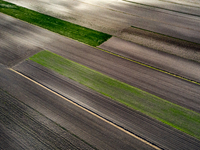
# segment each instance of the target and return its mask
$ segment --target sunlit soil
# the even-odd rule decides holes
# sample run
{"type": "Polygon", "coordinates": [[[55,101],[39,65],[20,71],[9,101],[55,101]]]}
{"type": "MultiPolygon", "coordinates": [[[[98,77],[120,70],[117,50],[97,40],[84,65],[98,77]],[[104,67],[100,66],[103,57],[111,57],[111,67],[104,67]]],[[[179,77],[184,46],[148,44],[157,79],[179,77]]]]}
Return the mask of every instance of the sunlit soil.
{"type": "MultiPolygon", "coordinates": [[[[126,0],[75,0],[71,1],[59,0],[55,1],[45,0],[37,0],[33,1],[29,0],[6,0],[8,1],[27,8],[62,19],[82,26],[112,35],[119,37],[126,40],[158,50],[173,54],[184,58],[189,59],[200,62],[200,52],[187,47],[180,47],[164,41],[158,41],[149,36],[146,37],[142,35],[144,31],[140,31],[141,34],[136,34],[129,30],[131,25],[134,24],[129,22],[134,19],[134,15],[138,14],[133,13],[131,18],[130,14],[124,14],[128,9],[125,8],[133,4],[126,2],[126,0]]],[[[180,6],[174,3],[182,2],[182,4],[186,4],[188,1],[192,5],[196,5],[196,3],[200,3],[200,1],[196,0],[153,0],[149,1],[145,0],[127,0],[129,1],[159,6],[160,8],[165,6],[161,4],[166,4],[170,6],[171,5],[180,6]]],[[[166,30],[171,30],[170,28],[166,30]]],[[[195,23],[196,25],[199,23],[195,23]]]]}

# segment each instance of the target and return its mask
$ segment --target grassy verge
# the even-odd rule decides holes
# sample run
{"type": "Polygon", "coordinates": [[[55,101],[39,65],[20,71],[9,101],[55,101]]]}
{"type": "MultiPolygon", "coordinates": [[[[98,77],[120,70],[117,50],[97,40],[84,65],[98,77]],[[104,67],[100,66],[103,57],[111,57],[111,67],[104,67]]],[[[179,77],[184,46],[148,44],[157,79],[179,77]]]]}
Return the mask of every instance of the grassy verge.
{"type": "Polygon", "coordinates": [[[29,58],[31,60],[42,65],[78,82],[102,94],[130,107],[158,120],[175,128],[193,136],[200,139],[200,114],[167,101],[148,93],[129,85],[109,77],[91,69],[77,63],[73,62],[53,53],[46,51],[42,51],[29,58]]]}
{"type": "Polygon", "coordinates": [[[103,33],[90,29],[77,25],[46,15],[22,7],[0,0],[0,12],[1,12],[19,19],[27,22],[41,27],[60,34],[70,38],[74,39],[92,46],[98,46],[112,36],[104,33],[103,33]]]}

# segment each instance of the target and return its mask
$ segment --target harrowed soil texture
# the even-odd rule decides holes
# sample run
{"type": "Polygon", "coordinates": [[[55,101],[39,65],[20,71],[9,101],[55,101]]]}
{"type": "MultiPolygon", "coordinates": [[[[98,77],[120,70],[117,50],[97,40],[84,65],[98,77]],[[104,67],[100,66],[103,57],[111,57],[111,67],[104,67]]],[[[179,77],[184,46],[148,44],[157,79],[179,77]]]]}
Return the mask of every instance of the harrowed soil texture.
{"type": "Polygon", "coordinates": [[[64,58],[58,55],[51,52],[46,51],[42,51],[29,58],[31,60],[61,74],[92,89],[98,92],[131,108],[139,111],[145,114],[175,128],[193,136],[200,139],[200,128],[199,130],[200,122],[200,114],[180,106],[172,103],[153,95],[134,87],[119,81],[111,78],[98,72],[79,64],[64,58]]]}
{"type": "Polygon", "coordinates": [[[35,110],[28,106],[23,103],[5,91],[1,89],[0,90],[0,145],[0,149],[20,149],[18,150],[25,149],[75,149],[73,150],[80,149],[93,149],[88,145],[80,139],[63,128],[54,122],[50,120],[35,110]]]}

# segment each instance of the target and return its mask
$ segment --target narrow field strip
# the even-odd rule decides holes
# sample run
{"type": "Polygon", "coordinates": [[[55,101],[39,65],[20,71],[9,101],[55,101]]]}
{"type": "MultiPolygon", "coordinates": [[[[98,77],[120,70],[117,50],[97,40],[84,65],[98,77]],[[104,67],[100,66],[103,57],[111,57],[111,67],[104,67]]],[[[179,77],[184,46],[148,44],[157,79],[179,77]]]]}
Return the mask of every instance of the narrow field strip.
{"type": "Polygon", "coordinates": [[[56,54],[52,53],[48,51],[42,51],[29,58],[31,60],[61,74],[92,89],[125,105],[131,108],[141,112],[147,115],[175,128],[199,139],[200,139],[200,114],[172,103],[153,95],[143,91],[139,89],[124,83],[109,77],[96,71],[79,64],[70,60],[64,58],[56,54]]]}
{"type": "Polygon", "coordinates": [[[99,48],[97,49],[100,50],[106,53],[113,55],[117,57],[122,58],[124,59],[140,65],[154,70],[158,71],[171,76],[178,78],[182,80],[184,80],[188,82],[190,82],[194,84],[200,85],[200,83],[196,81],[192,80],[189,79],[173,73],[171,73],[167,71],[157,68],[141,62],[139,61],[134,60],[123,56],[109,51],[99,48]]]}
{"type": "MultiPolygon", "coordinates": [[[[35,11],[30,10],[23,7],[18,6],[14,4],[0,0],[0,12],[4,13],[9,15],[27,22],[41,27],[60,34],[65,36],[76,40],[80,42],[82,42],[91,46],[98,46],[109,39],[112,36],[107,34],[103,33],[90,29],[77,25],[58,19],[50,16],[39,13],[35,11]]],[[[97,49],[110,54],[130,61],[141,65],[170,75],[187,81],[196,84],[200,85],[200,83],[197,82],[171,73],[148,65],[128,58],[102,49],[96,47],[97,49]]],[[[135,28],[146,31],[146,32],[150,32],[164,36],[180,40],[182,39],[180,39],[154,32],[143,29],[136,27],[132,26],[130,27],[135,28]]],[[[184,40],[181,40],[190,44],[193,44],[193,42],[189,42],[184,40]]],[[[197,44],[198,47],[200,44],[197,44]]]]}
{"type": "MultiPolygon", "coordinates": [[[[21,73],[10,68],[10,70],[18,74],[34,83],[40,86],[50,92],[60,97],[74,105],[87,112],[100,119],[116,128],[135,138],[152,147],[156,149],[154,150],[161,150],[160,148],[153,144],[141,138],[133,133],[130,132],[114,123],[101,116],[96,113],[77,103],[69,99],[68,99],[65,97],[56,92],[41,84],[34,80],[33,80],[30,78],[22,74],[21,73]]],[[[87,144],[92,147],[93,147],[93,146],[87,143],[85,144],[87,144]]]]}
{"type": "Polygon", "coordinates": [[[165,10],[178,13],[183,14],[194,16],[200,17],[200,15],[190,13],[178,11],[171,9],[164,8],[156,6],[146,4],[142,3],[140,3],[132,1],[127,0],[123,0],[123,1],[135,4],[148,7],[160,9],[163,10],[161,9],[165,10]]]}
{"type": "Polygon", "coordinates": [[[62,35],[84,43],[93,46],[97,46],[107,40],[112,36],[101,32],[100,32],[87,28],[59,19],[43,14],[37,12],[23,7],[18,6],[14,4],[10,3],[0,0],[0,12],[1,12],[19,19],[27,22],[41,27],[57,33],[62,35]]]}
{"type": "Polygon", "coordinates": [[[140,28],[135,26],[131,26],[131,28],[133,28],[137,29],[142,30],[148,33],[153,33],[153,34],[161,36],[161,38],[168,38],[168,40],[173,41],[179,44],[180,46],[180,44],[184,44],[185,47],[189,47],[187,46],[191,47],[195,47],[199,48],[200,44],[198,43],[194,43],[196,42],[189,41],[182,39],[171,36],[156,32],[145,29],[140,28]],[[175,41],[176,40],[178,41],[175,41]],[[182,42],[184,43],[181,43],[182,42]]]}

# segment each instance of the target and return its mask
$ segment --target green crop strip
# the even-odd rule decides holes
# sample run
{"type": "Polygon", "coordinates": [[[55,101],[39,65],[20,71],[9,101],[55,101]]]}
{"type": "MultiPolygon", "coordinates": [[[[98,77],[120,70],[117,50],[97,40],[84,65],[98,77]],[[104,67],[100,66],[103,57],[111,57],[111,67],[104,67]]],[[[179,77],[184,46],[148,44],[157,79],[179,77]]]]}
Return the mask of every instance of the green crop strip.
{"type": "Polygon", "coordinates": [[[191,135],[199,139],[200,139],[200,114],[180,106],[172,103],[160,98],[139,89],[124,83],[109,77],[96,71],[79,64],[70,60],[64,58],[56,54],[46,51],[42,51],[29,58],[31,60],[46,67],[59,73],[60,74],[65,76],[90,88],[127,106],[131,108],[141,112],[151,117],[171,126],[186,133],[191,135]]]}
{"type": "Polygon", "coordinates": [[[37,12],[32,10],[27,9],[23,7],[22,7],[0,0],[0,12],[1,12],[19,19],[27,22],[41,27],[57,33],[65,36],[92,46],[97,46],[99,45],[110,38],[112,36],[107,34],[100,32],[87,28],[59,19],[43,14],[37,12]]]}

